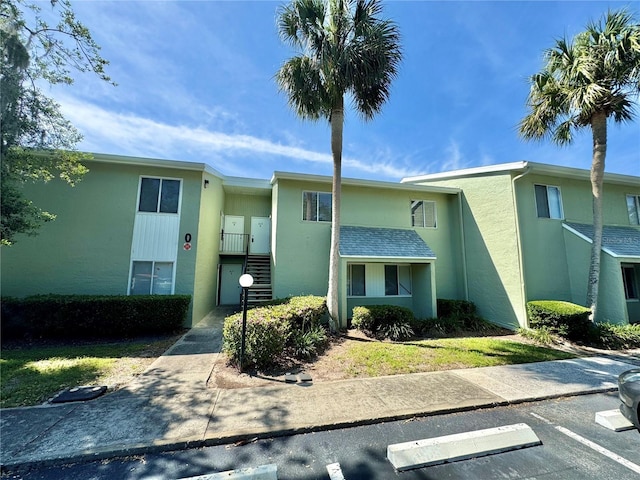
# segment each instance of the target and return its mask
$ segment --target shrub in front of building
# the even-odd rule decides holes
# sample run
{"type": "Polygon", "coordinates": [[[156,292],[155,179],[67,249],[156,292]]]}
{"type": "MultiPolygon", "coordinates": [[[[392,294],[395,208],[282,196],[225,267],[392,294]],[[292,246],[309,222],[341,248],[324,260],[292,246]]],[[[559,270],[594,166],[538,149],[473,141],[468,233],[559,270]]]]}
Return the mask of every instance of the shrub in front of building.
{"type": "MultiPolygon", "coordinates": [[[[248,310],[245,340],[244,366],[262,369],[278,363],[287,355],[300,359],[313,357],[322,351],[329,342],[325,326],[328,322],[325,297],[311,296],[300,296],[275,300],[266,305],[248,310]]],[[[226,318],[223,330],[223,350],[229,357],[232,363],[239,366],[242,334],[242,311],[226,318]]]]}
{"type": "Polygon", "coordinates": [[[415,320],[412,311],[406,307],[391,305],[372,305],[368,306],[357,306],[353,308],[352,319],[352,326],[369,336],[382,339],[389,339],[395,341],[406,339],[414,335],[412,324],[415,320]]]}
{"type": "Polygon", "coordinates": [[[22,298],[2,298],[2,338],[38,338],[75,339],[124,338],[176,332],[182,328],[191,300],[190,295],[102,296],[78,295],[39,295],[22,298]]]}
{"type": "Polygon", "coordinates": [[[590,314],[590,309],[569,302],[559,301],[540,300],[527,302],[527,311],[529,322],[529,327],[535,329],[543,329],[548,331],[552,334],[558,335],[573,340],[584,340],[589,338],[592,326],[592,323],[589,318],[590,314]]]}

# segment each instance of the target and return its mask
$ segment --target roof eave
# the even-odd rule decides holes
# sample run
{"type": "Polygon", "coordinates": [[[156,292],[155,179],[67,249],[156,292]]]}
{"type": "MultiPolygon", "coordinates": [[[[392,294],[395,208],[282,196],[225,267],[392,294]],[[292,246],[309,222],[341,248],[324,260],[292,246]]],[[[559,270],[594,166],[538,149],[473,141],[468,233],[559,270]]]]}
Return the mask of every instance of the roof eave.
{"type": "MultiPolygon", "coordinates": [[[[342,185],[350,186],[374,188],[397,190],[406,190],[436,193],[441,193],[454,195],[460,193],[461,189],[454,187],[430,186],[407,184],[370,180],[347,178],[344,177],[340,180],[342,185]]],[[[328,176],[287,172],[275,171],[271,179],[271,185],[275,184],[279,180],[286,180],[324,183],[332,184],[332,177],[328,176]]]]}

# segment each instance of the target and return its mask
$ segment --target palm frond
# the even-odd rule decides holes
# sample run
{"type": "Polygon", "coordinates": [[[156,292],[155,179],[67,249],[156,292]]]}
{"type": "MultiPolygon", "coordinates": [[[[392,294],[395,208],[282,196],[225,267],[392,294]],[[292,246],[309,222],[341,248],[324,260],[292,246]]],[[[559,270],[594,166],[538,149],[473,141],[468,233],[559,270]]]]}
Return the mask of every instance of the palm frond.
{"type": "Polygon", "coordinates": [[[301,56],[308,59],[304,62],[292,59],[283,66],[276,76],[280,88],[288,94],[290,104],[303,118],[311,118],[310,109],[317,108],[316,116],[329,116],[331,105],[341,104],[345,95],[351,95],[356,110],[366,119],[372,118],[389,98],[391,81],[396,77],[402,57],[398,27],[393,22],[379,18],[382,8],[380,0],[294,0],[280,10],[278,25],[280,36],[287,42],[301,50],[301,56]],[[318,100],[304,99],[308,95],[319,95],[318,100]],[[316,82],[312,87],[308,82],[316,82]]]}
{"type": "Polygon", "coordinates": [[[591,125],[594,116],[604,114],[617,122],[631,120],[635,115],[634,106],[640,93],[640,26],[626,10],[610,11],[598,22],[590,22],[585,31],[568,40],[564,38],[555,41],[555,45],[544,53],[545,63],[542,70],[530,78],[531,89],[527,101],[528,114],[519,124],[520,135],[527,139],[549,138],[556,143],[565,144],[571,141],[571,133],[574,129],[591,125]]]}

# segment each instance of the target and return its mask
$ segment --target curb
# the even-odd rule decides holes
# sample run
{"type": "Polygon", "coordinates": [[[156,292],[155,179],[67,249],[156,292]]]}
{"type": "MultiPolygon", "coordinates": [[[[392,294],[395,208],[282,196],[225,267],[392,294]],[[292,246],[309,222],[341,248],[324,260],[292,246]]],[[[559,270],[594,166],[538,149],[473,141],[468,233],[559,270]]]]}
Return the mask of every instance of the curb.
{"type": "Polygon", "coordinates": [[[270,429],[266,428],[243,431],[223,432],[218,435],[212,435],[204,438],[196,437],[190,437],[177,440],[155,440],[148,444],[137,444],[91,449],[69,456],[55,456],[40,460],[0,463],[0,474],[13,473],[36,468],[45,468],[71,464],[92,462],[101,460],[127,457],[146,454],[154,454],[235,443],[245,444],[253,441],[307,433],[327,431],[396,421],[465,412],[546,400],[612,392],[617,391],[617,387],[608,387],[591,390],[528,398],[483,403],[459,407],[443,408],[426,412],[422,411],[404,412],[377,418],[338,422],[331,424],[296,426],[280,429],[270,429]]]}

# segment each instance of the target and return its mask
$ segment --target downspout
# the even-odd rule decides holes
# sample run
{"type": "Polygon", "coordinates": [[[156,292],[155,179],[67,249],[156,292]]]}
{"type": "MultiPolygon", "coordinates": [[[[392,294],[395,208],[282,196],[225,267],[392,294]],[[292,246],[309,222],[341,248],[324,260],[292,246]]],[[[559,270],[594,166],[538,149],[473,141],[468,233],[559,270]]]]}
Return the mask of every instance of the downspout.
{"type": "Polygon", "coordinates": [[[458,192],[458,200],[460,223],[460,229],[461,247],[462,259],[463,277],[464,281],[463,285],[464,289],[464,300],[468,301],[469,299],[468,275],[467,271],[466,246],[464,228],[463,206],[462,201],[462,192],[458,192]]]}
{"type": "Polygon", "coordinates": [[[526,294],[524,274],[524,264],[522,251],[521,238],[519,224],[519,212],[515,187],[515,182],[525,176],[530,172],[530,168],[528,165],[522,174],[517,176],[512,179],[512,193],[514,209],[517,251],[518,257],[521,295],[523,311],[525,315],[525,327],[528,327],[528,319],[526,313],[526,294]]]}

